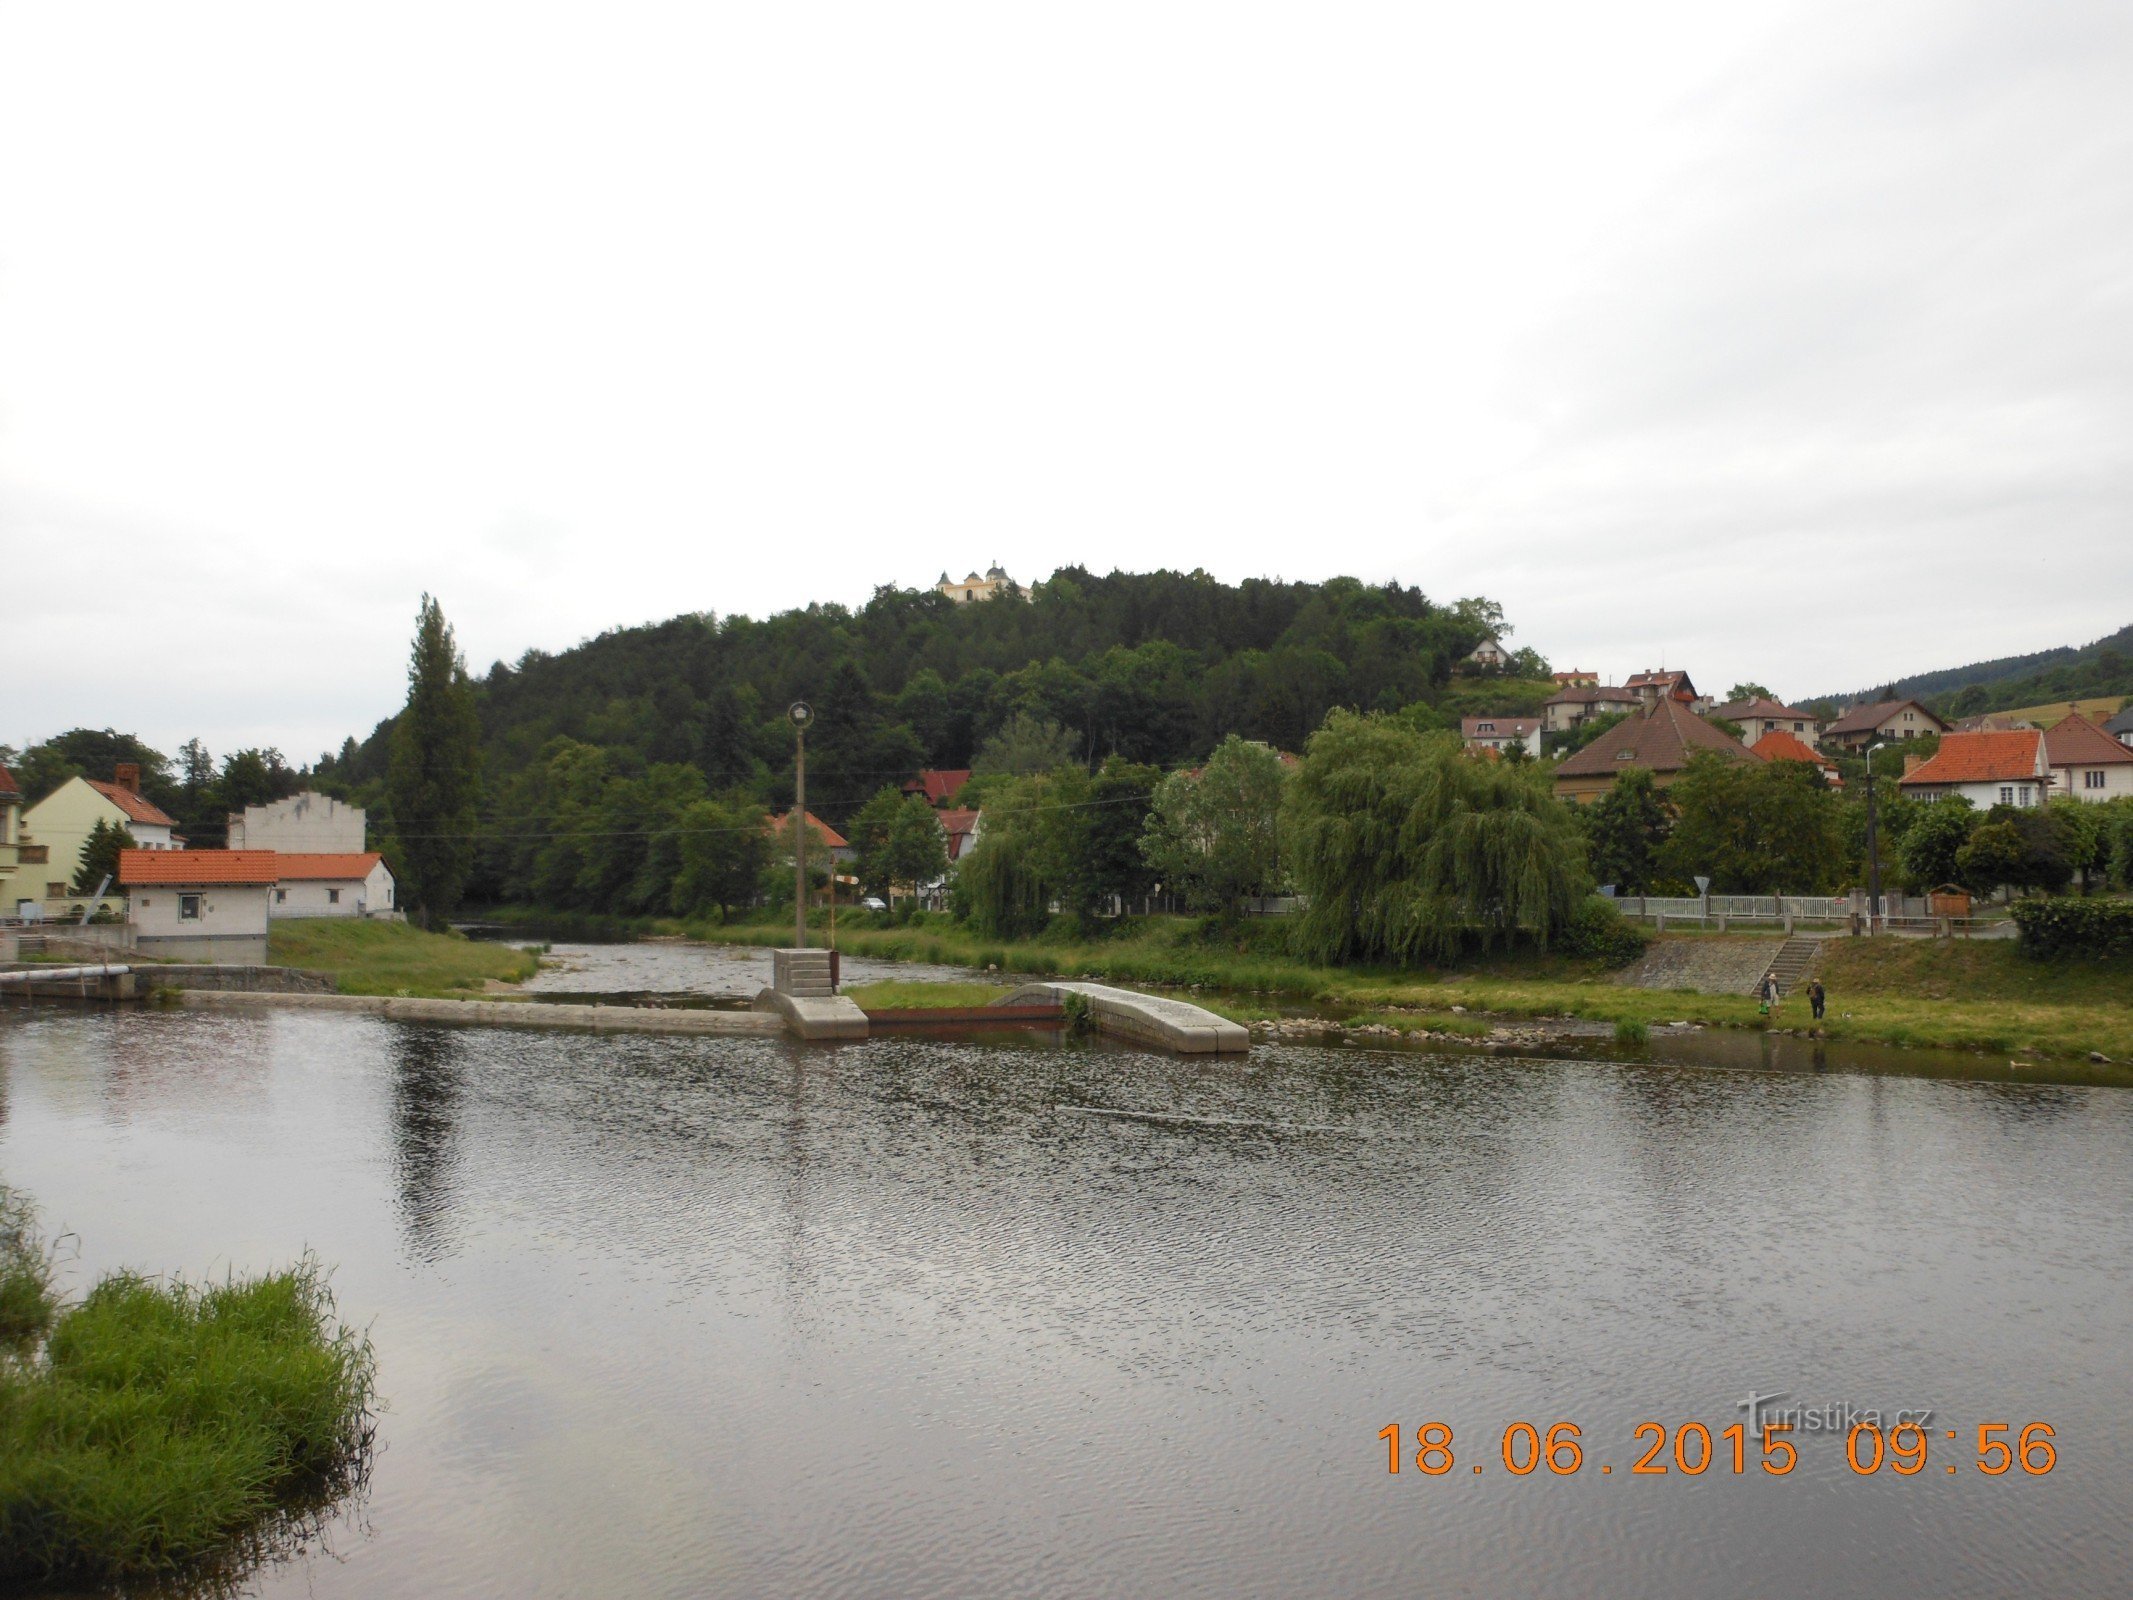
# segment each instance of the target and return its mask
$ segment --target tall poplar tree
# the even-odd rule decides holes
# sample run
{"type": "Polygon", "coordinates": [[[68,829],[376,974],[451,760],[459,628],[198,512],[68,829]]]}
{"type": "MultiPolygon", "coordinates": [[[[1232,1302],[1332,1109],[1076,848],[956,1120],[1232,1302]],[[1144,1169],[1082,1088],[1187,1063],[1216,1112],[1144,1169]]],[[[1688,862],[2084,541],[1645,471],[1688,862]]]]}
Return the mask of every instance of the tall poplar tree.
{"type": "Polygon", "coordinates": [[[393,729],[388,779],[401,901],[424,927],[447,917],[457,908],[474,859],[479,781],[477,712],[464,664],[438,602],[423,594],[410,663],[410,696],[393,729]]]}

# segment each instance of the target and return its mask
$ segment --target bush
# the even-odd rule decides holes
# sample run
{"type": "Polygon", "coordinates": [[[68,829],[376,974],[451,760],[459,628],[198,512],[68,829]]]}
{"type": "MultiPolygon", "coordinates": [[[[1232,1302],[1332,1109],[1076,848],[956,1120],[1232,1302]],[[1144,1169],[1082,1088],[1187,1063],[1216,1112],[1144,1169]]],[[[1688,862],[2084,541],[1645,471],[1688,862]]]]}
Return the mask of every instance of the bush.
{"type": "Polygon", "coordinates": [[[1642,956],[1652,940],[1649,932],[1628,920],[1608,901],[1595,897],[1583,900],[1571,914],[1561,934],[1559,948],[1570,955],[1592,959],[1610,967],[1622,967],[1642,956]]]}
{"type": "MultiPolygon", "coordinates": [[[[102,1588],[130,1581],[204,1574],[227,1583],[304,1531],[366,1474],[374,1427],[371,1399],[374,1364],[368,1340],[334,1323],[323,1271],[309,1259],[290,1271],[208,1287],[119,1273],[102,1280],[80,1304],[53,1313],[49,1300],[28,1348],[0,1363],[0,1588],[23,1582],[102,1588]]],[[[13,1258],[38,1258],[25,1227],[17,1227],[13,1258]]]]}
{"type": "Polygon", "coordinates": [[[2019,930],[2024,953],[2040,959],[2060,957],[2118,958],[2133,956],[2133,901],[2054,897],[2019,901],[2011,909],[2019,930]]]}
{"type": "Polygon", "coordinates": [[[1647,1025],[1641,1021],[1623,1020],[1614,1024],[1614,1039],[1618,1045],[1628,1047],[1641,1047],[1649,1044],[1649,1036],[1647,1025]]]}

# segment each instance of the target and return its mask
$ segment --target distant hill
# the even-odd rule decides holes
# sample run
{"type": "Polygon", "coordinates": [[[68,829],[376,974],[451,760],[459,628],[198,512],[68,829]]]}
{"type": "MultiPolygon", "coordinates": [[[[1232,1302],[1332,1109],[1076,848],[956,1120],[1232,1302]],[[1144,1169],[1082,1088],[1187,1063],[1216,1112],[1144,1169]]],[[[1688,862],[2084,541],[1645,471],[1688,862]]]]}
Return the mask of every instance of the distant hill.
{"type": "Polygon", "coordinates": [[[1881,698],[1915,698],[1947,716],[1964,717],[2040,704],[2057,704],[2071,700],[2133,694],[2133,624],[2081,647],[2067,646],[1912,675],[1890,683],[1823,698],[1843,706],[1881,698]]]}

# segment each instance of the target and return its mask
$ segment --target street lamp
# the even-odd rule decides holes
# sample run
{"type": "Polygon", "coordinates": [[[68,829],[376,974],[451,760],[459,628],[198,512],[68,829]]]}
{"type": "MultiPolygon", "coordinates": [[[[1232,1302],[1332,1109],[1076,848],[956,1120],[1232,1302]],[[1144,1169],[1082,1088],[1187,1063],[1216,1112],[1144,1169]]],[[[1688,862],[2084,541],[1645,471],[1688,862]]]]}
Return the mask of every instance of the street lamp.
{"type": "Polygon", "coordinates": [[[803,701],[795,701],[788,709],[788,717],[795,728],[796,744],[795,865],[796,882],[795,949],[803,949],[807,946],[805,929],[807,816],[805,801],[805,731],[814,718],[813,708],[803,701]]]}
{"type": "Polygon", "coordinates": [[[1876,742],[1869,746],[1866,755],[1865,781],[1867,792],[1867,815],[1866,826],[1869,880],[1869,915],[1867,931],[1871,935],[1881,911],[1881,896],[1878,851],[1876,784],[1872,762],[1875,753],[1885,747],[1885,742],[1876,742]]]}

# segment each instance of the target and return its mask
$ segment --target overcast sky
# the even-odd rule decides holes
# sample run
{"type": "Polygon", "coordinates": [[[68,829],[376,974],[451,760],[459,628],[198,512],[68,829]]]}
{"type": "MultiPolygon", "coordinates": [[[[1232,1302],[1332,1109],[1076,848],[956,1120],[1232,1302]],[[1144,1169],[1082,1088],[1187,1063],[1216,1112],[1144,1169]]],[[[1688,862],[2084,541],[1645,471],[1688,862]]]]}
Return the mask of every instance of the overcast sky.
{"type": "Polygon", "coordinates": [[[1793,697],[2100,635],[2133,620],[2133,4],[1923,3],[1073,4],[276,4],[0,5],[0,741],[20,744],[77,723],[311,756],[397,707],[417,596],[438,593],[473,667],[685,611],[763,613],[1000,562],[1026,582],[1062,564],[1404,581],[1444,600],[1486,593],[1557,667],[1687,666],[1708,689],[1752,676],[1793,697]]]}

